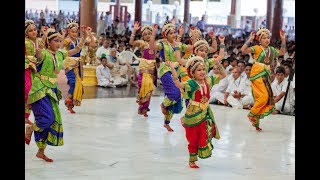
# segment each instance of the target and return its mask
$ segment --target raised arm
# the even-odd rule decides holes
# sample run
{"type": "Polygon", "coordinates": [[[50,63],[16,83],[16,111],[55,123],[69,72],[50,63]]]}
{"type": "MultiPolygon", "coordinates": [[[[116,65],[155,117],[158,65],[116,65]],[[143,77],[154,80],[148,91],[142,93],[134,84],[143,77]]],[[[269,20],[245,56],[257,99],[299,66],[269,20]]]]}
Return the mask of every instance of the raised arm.
{"type": "Polygon", "coordinates": [[[150,43],[149,41],[150,49],[153,50],[158,50],[155,40],[156,33],[158,29],[158,25],[154,24],[156,25],[153,25],[153,29],[152,36],[150,38],[150,43]]]}
{"type": "Polygon", "coordinates": [[[213,31],[209,32],[208,34],[211,38],[212,42],[211,47],[209,49],[210,53],[213,53],[217,51],[217,44],[216,37],[213,31]]]}
{"type": "Polygon", "coordinates": [[[136,41],[134,41],[134,38],[136,33],[140,28],[140,23],[137,21],[135,21],[132,33],[130,37],[130,39],[129,44],[133,46],[138,47],[139,45],[140,44],[136,41]]]}
{"type": "Polygon", "coordinates": [[[181,42],[181,40],[184,34],[184,27],[181,25],[179,28],[179,34],[178,32],[177,40],[175,41],[180,42],[181,42]]]}
{"type": "Polygon", "coordinates": [[[280,30],[281,45],[280,51],[278,55],[276,56],[281,56],[285,54],[286,52],[286,35],[284,31],[282,30],[280,30]]]}
{"type": "Polygon", "coordinates": [[[170,66],[172,73],[172,77],[176,87],[180,88],[180,89],[184,88],[183,82],[182,84],[180,81],[179,81],[177,73],[175,69],[175,65],[174,62],[168,61],[164,63],[168,64],[170,66]]]}
{"type": "Polygon", "coordinates": [[[241,48],[241,51],[243,55],[248,54],[252,52],[250,48],[251,47],[249,47],[253,40],[255,35],[255,32],[251,32],[250,35],[250,37],[249,38],[241,48]]]}
{"type": "Polygon", "coordinates": [[[219,48],[220,46],[219,55],[216,59],[216,61],[220,61],[219,62],[224,58],[225,52],[224,54],[225,50],[225,44],[224,43],[225,37],[220,35],[218,38],[219,38],[220,43],[219,48]]]}

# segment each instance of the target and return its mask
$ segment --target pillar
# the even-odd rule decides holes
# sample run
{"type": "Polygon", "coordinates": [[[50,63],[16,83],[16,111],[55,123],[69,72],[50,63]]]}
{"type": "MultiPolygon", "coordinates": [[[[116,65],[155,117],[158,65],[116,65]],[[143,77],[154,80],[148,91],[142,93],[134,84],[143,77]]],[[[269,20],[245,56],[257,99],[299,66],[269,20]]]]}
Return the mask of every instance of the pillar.
{"type": "Polygon", "coordinates": [[[235,27],[237,28],[241,28],[241,0],[236,0],[235,15],[235,27]]]}
{"type": "Polygon", "coordinates": [[[135,0],[135,12],[134,21],[138,21],[138,22],[142,23],[142,0],[135,0]]]}
{"type": "Polygon", "coordinates": [[[228,26],[229,24],[231,28],[236,28],[236,20],[235,16],[236,12],[236,1],[238,0],[231,0],[231,10],[230,14],[228,18],[228,26]]]}
{"type": "Polygon", "coordinates": [[[80,0],[80,26],[90,26],[94,32],[97,28],[97,0],[80,0]]]}
{"type": "Polygon", "coordinates": [[[282,29],[283,25],[283,18],[282,14],[283,8],[283,0],[275,0],[274,7],[273,15],[272,32],[271,30],[272,36],[272,40],[275,40],[280,38],[280,32],[278,32],[282,29]]]}
{"type": "Polygon", "coordinates": [[[266,24],[267,30],[268,28],[271,32],[272,28],[272,26],[273,20],[272,22],[273,16],[273,8],[274,0],[267,0],[267,11],[266,24]]]}
{"type": "Polygon", "coordinates": [[[189,15],[190,1],[191,0],[184,0],[184,18],[183,22],[189,24],[190,20],[191,20],[189,15]]]}

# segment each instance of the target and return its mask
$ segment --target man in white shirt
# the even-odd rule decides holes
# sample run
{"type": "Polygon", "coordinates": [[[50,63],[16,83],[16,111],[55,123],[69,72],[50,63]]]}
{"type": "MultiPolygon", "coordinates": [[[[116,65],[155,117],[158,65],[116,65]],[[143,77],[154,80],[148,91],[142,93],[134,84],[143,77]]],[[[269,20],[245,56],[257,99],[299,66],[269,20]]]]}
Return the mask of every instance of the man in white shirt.
{"type": "Polygon", "coordinates": [[[289,113],[289,114],[294,112],[294,107],[293,109],[294,104],[293,95],[293,90],[291,87],[289,88],[287,93],[288,93],[286,101],[284,107],[283,111],[281,111],[284,99],[287,89],[288,85],[288,81],[286,80],[285,79],[285,71],[284,67],[281,66],[277,68],[276,73],[276,77],[277,81],[274,81],[271,86],[273,92],[275,105],[275,109],[276,109],[273,114],[284,113],[289,113]]]}
{"type": "Polygon", "coordinates": [[[106,87],[115,87],[113,79],[110,73],[109,66],[112,67],[107,63],[107,59],[106,56],[102,56],[101,59],[101,63],[96,69],[96,75],[98,83],[99,86],[106,87]]]}
{"type": "Polygon", "coordinates": [[[241,77],[241,73],[239,68],[238,67],[234,67],[232,71],[232,80],[230,81],[229,82],[227,89],[225,92],[224,97],[224,104],[227,105],[229,104],[230,105],[235,108],[241,109],[243,108],[242,101],[242,95],[244,94],[244,90],[245,82],[246,79],[241,77]]]}
{"type": "Polygon", "coordinates": [[[105,39],[102,46],[97,49],[96,54],[97,60],[98,58],[99,62],[102,55],[103,54],[105,54],[107,56],[110,54],[109,41],[108,39],[105,39]]]}

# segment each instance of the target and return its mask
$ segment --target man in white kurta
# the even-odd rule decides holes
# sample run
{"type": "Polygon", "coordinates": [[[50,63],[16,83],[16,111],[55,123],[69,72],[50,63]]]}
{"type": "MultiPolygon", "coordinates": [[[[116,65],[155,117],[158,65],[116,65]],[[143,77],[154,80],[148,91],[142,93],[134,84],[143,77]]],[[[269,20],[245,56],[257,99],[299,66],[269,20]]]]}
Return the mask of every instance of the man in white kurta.
{"type": "Polygon", "coordinates": [[[100,61],[100,59],[104,53],[105,56],[108,56],[110,54],[109,41],[108,39],[105,39],[102,46],[97,49],[96,54],[97,59],[100,61]]]}
{"type": "Polygon", "coordinates": [[[110,72],[107,62],[107,58],[105,56],[101,58],[101,63],[96,69],[96,75],[98,83],[99,86],[106,87],[117,87],[114,84],[114,80],[111,75],[110,72]]]}
{"type": "Polygon", "coordinates": [[[242,104],[242,94],[244,94],[244,90],[245,82],[246,78],[241,77],[241,73],[239,68],[238,67],[234,67],[232,71],[232,78],[228,85],[227,89],[224,95],[224,104],[226,105],[228,104],[235,108],[237,108],[242,109],[243,105],[242,104]]]}

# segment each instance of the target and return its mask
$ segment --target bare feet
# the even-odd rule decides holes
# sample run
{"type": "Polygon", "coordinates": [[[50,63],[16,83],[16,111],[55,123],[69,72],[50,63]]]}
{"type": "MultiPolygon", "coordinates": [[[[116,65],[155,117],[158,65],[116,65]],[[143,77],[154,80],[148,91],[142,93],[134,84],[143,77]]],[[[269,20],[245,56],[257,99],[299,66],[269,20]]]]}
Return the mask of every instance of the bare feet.
{"type": "Polygon", "coordinates": [[[256,131],[260,132],[261,130],[262,132],[262,129],[258,127],[256,127],[256,131]]]}
{"type": "Polygon", "coordinates": [[[70,112],[71,113],[73,114],[76,113],[70,106],[68,109],[70,112]]]}
{"type": "Polygon", "coordinates": [[[199,166],[197,166],[195,162],[189,162],[189,166],[192,168],[199,168],[199,166]]]}
{"type": "Polygon", "coordinates": [[[36,157],[44,160],[47,162],[53,162],[53,159],[48,158],[44,153],[38,152],[36,155],[36,157]]]}
{"type": "Polygon", "coordinates": [[[170,124],[166,124],[162,125],[170,132],[173,132],[174,130],[168,125],[170,124]]]}
{"type": "Polygon", "coordinates": [[[257,129],[255,130],[259,132],[262,131],[262,129],[254,124],[251,125],[257,129]]]}
{"type": "Polygon", "coordinates": [[[26,127],[25,138],[25,142],[28,146],[30,143],[33,131],[32,126],[33,125],[27,125],[26,127]]]}

